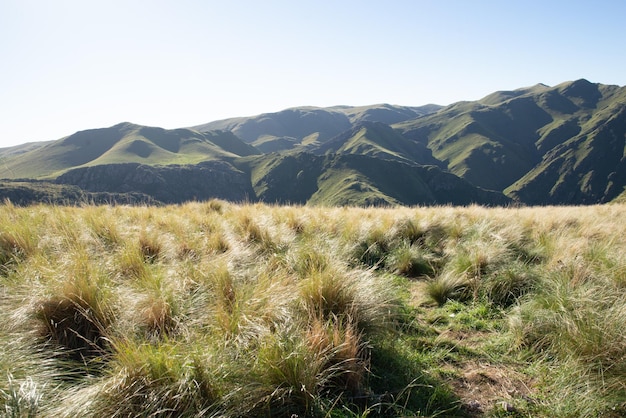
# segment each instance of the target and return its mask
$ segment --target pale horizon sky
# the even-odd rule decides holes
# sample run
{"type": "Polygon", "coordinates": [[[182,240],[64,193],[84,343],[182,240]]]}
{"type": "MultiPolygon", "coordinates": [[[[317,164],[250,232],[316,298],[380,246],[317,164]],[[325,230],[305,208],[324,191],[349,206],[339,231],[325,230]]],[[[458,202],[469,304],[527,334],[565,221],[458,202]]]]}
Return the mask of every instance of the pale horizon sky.
{"type": "Polygon", "coordinates": [[[431,103],[445,105],[464,100],[476,100],[498,90],[509,90],[541,83],[552,85],[581,78],[604,84],[626,85],[626,54],[625,1],[512,1],[462,0],[315,1],[109,0],[100,2],[83,0],[0,0],[0,147],[61,138],[80,130],[111,126],[124,121],[170,129],[191,126],[231,117],[248,116],[300,106],[366,105],[380,103],[415,106],[431,103]]]}

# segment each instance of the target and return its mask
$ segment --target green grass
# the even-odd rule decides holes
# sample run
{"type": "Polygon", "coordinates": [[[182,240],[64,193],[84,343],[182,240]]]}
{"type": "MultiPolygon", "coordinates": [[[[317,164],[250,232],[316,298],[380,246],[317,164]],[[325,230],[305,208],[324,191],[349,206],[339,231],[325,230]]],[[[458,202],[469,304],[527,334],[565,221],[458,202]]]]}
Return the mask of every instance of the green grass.
{"type": "Polygon", "coordinates": [[[42,205],[20,208],[5,203],[0,209],[2,269],[0,273],[0,305],[5,319],[0,324],[0,416],[89,416],[357,417],[394,416],[534,416],[542,417],[623,416],[626,407],[624,339],[626,265],[621,257],[626,248],[623,206],[488,209],[480,207],[372,208],[237,205],[215,200],[209,202],[163,207],[94,206],[60,207],[42,205]]]}
{"type": "Polygon", "coordinates": [[[149,165],[194,164],[211,159],[251,155],[259,152],[230,133],[222,132],[211,132],[201,133],[187,129],[168,130],[124,123],[107,128],[95,129],[79,132],[26,153],[6,158],[0,171],[0,178],[54,178],[66,171],[76,167],[123,163],[139,163],[149,165]]]}

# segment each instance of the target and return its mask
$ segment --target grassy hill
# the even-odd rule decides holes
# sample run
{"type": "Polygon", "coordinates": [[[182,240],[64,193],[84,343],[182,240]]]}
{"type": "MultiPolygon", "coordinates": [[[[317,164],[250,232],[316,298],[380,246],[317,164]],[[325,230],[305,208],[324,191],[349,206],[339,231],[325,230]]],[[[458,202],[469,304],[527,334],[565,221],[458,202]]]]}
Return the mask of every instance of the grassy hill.
{"type": "Polygon", "coordinates": [[[53,178],[70,169],[83,166],[91,166],[122,163],[139,163],[147,165],[194,164],[206,160],[257,154],[258,150],[244,143],[230,132],[209,132],[201,133],[186,129],[168,130],[125,123],[121,123],[112,127],[82,131],[15,156],[5,159],[0,170],[0,178],[53,178]]]}
{"type": "Polygon", "coordinates": [[[606,201],[615,197],[613,183],[623,187],[622,169],[625,130],[622,109],[626,104],[626,88],[590,83],[585,79],[553,86],[538,85],[513,91],[497,92],[475,102],[463,102],[452,105],[434,114],[393,125],[406,137],[428,145],[435,157],[444,162],[450,171],[481,187],[497,190],[506,190],[513,197],[525,203],[585,203],[606,201]],[[618,156],[606,160],[605,155],[618,156]]]}
{"type": "Polygon", "coordinates": [[[234,160],[233,164],[241,170],[249,173],[256,196],[261,201],[271,203],[290,203],[320,205],[345,205],[356,206],[453,204],[464,205],[474,203],[489,205],[505,205],[510,201],[502,194],[477,188],[463,180],[434,166],[422,166],[357,154],[330,154],[322,156],[305,153],[298,153],[293,155],[277,154],[250,157],[234,160]]]}
{"type": "Polygon", "coordinates": [[[246,142],[251,144],[263,152],[271,152],[287,150],[298,148],[304,149],[321,144],[332,138],[349,130],[355,125],[365,121],[389,124],[406,120],[435,111],[440,107],[436,105],[428,105],[420,107],[395,106],[386,104],[356,107],[348,106],[339,106],[327,108],[307,107],[300,107],[288,109],[279,112],[262,114],[257,116],[227,119],[196,126],[192,128],[201,132],[217,129],[231,131],[246,142]]]}
{"type": "Polygon", "coordinates": [[[520,204],[589,204],[609,202],[622,193],[626,184],[626,87],[604,85],[581,79],[551,87],[541,84],[509,91],[497,91],[475,102],[459,102],[443,108],[435,105],[412,107],[383,104],[367,106],[297,107],[278,112],[211,122],[191,129],[168,130],[124,123],[108,128],[83,131],[57,141],[0,149],[0,179],[44,179],[52,181],[69,172],[74,172],[59,181],[65,184],[78,185],[91,192],[127,193],[131,184],[154,199],[170,204],[207,196],[211,189],[221,198],[248,196],[262,201],[320,204],[434,204],[470,202],[502,204],[501,192],[520,204]],[[109,172],[120,164],[131,164],[122,171],[130,178],[115,177],[117,181],[90,185],[86,180],[99,182],[96,173],[109,172]],[[163,192],[146,188],[144,171],[152,173],[163,192]],[[218,161],[224,164],[203,180],[207,168],[198,166],[207,161],[218,161]],[[433,185],[423,180],[430,175],[444,185],[434,194],[433,185]],[[452,180],[440,170],[417,166],[435,166],[463,179],[452,180]],[[222,179],[237,179],[233,194],[222,179]],[[215,181],[226,189],[213,189],[202,183],[215,181]],[[187,176],[201,176],[182,180],[182,172],[187,176]],[[485,194],[483,190],[493,190],[499,193],[485,194]],[[184,186],[193,188],[183,193],[184,186]],[[159,169],[142,167],[171,167],[159,169]]]}
{"type": "Polygon", "coordinates": [[[395,160],[413,164],[436,165],[441,163],[433,157],[431,151],[422,144],[405,138],[387,125],[379,122],[361,122],[353,128],[310,150],[317,154],[331,153],[364,155],[387,160],[395,160]]]}
{"type": "Polygon", "coordinates": [[[0,341],[0,412],[7,417],[88,417],[136,416],[191,417],[457,417],[623,417],[626,413],[626,336],[623,325],[626,320],[626,222],[626,206],[618,204],[579,207],[503,208],[466,207],[398,208],[345,208],[235,204],[215,200],[163,207],[96,206],[66,207],[36,205],[22,209],[6,203],[0,209],[0,341]]]}
{"type": "Polygon", "coordinates": [[[575,126],[564,126],[561,130],[579,131],[575,135],[557,145],[544,154],[541,162],[523,177],[506,190],[508,194],[522,201],[530,203],[567,203],[572,201],[585,204],[610,201],[623,191],[626,180],[626,90],[623,90],[617,100],[605,101],[600,104],[601,108],[589,120],[582,120],[575,126]]]}
{"type": "Polygon", "coordinates": [[[0,159],[9,158],[13,156],[21,154],[32,151],[36,149],[44,146],[54,141],[43,141],[41,142],[31,142],[19,145],[4,148],[0,148],[0,159]]]}

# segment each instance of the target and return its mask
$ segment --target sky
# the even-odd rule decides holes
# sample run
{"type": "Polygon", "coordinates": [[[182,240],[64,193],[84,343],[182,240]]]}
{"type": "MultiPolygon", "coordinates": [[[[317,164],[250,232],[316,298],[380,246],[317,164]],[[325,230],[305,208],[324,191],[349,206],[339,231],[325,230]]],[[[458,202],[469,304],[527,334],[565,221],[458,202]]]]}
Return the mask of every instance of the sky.
{"type": "Polygon", "coordinates": [[[264,1],[220,0],[0,0],[0,147],[61,138],[80,130],[111,126],[124,121],[170,129],[197,125],[229,117],[248,116],[300,106],[366,105],[380,103],[415,106],[431,103],[445,105],[464,100],[477,100],[497,90],[509,90],[541,83],[552,85],[581,78],[604,84],[626,85],[626,1],[490,0],[332,0],[264,1]]]}

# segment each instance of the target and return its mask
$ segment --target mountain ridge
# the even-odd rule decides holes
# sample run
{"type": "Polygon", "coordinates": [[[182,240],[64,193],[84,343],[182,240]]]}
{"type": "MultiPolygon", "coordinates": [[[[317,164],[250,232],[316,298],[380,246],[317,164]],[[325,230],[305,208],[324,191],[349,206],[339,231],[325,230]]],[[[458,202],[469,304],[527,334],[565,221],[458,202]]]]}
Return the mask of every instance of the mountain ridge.
{"type": "Polygon", "coordinates": [[[142,164],[194,164],[206,160],[256,154],[260,152],[242,141],[230,132],[214,131],[201,133],[185,128],[170,130],[133,124],[128,122],[123,122],[110,127],[80,131],[27,152],[23,152],[11,159],[5,158],[0,169],[0,178],[53,178],[68,170],[84,166],[134,162],[142,164]]]}
{"type": "MultiPolygon", "coordinates": [[[[252,199],[309,204],[466,204],[460,201],[491,204],[582,204],[605,203],[622,196],[626,185],[626,87],[596,83],[581,79],[550,86],[541,83],[513,90],[496,91],[476,101],[462,101],[447,105],[404,106],[381,104],[364,106],[296,107],[277,112],[215,121],[189,128],[169,129],[143,126],[125,122],[110,127],[81,131],[58,140],[0,149],[0,179],[35,179],[80,186],[83,190],[95,193],[99,175],[111,175],[123,183],[105,182],[111,193],[145,192],[156,201],[171,203],[187,199],[245,195],[252,199]],[[232,194],[206,186],[218,171],[226,177],[216,183],[227,189],[227,176],[238,179],[232,194]],[[426,177],[461,188],[442,194],[432,193],[438,185],[425,181],[426,177]],[[139,171],[144,181],[151,175],[165,192],[149,189],[136,177],[139,171]],[[127,174],[124,178],[115,177],[115,167],[127,174]],[[466,200],[454,198],[453,193],[474,197],[466,200]],[[217,163],[211,175],[207,168],[212,161],[217,163]],[[449,174],[462,181],[448,179],[449,174]],[[186,194],[184,188],[196,190],[186,194]]],[[[39,196],[46,187],[40,187],[31,196],[39,196]]]]}
{"type": "MultiPolygon", "coordinates": [[[[602,149],[609,145],[589,124],[614,126],[617,143],[622,143],[625,133],[622,119],[626,117],[615,110],[626,104],[626,88],[589,82],[583,79],[549,87],[542,85],[505,92],[495,92],[476,102],[459,102],[425,117],[392,125],[408,138],[427,144],[435,157],[444,162],[450,171],[481,187],[504,191],[523,203],[542,204],[573,204],[610,201],[614,193],[601,193],[598,189],[606,189],[612,172],[620,172],[619,161],[615,161],[610,171],[590,188],[588,183],[582,183],[575,177],[584,177],[588,172],[566,177],[553,173],[565,167],[563,160],[550,164],[561,154],[574,155],[587,152],[580,147],[602,149]],[[556,187],[570,189],[571,193],[550,193],[556,187]],[[538,194],[523,192],[525,188],[541,190],[538,194]],[[532,179],[537,179],[531,186],[523,184],[532,179]],[[609,122],[617,116],[618,122],[609,122]],[[564,186],[557,184],[564,181],[564,186]]],[[[587,163],[588,167],[605,166],[606,162],[596,159],[587,163]]],[[[617,144],[611,151],[622,155],[617,144]]]]}

